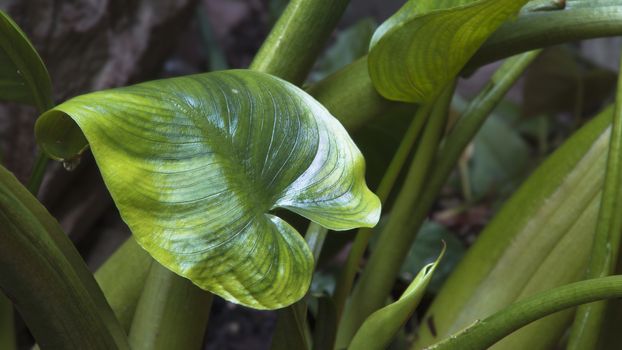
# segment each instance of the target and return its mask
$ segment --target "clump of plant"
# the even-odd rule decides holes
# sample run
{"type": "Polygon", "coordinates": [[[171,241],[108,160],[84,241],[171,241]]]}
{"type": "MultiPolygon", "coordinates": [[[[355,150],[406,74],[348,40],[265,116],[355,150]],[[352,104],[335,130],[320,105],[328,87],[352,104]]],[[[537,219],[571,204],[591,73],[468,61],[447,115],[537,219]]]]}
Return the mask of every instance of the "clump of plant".
{"type": "MultiPolygon", "coordinates": [[[[396,297],[392,293],[405,261],[416,259],[423,235],[435,229],[426,218],[456,166],[463,170],[465,152],[481,130],[507,130],[487,119],[544,46],[581,39],[622,34],[622,6],[614,1],[412,0],[372,32],[366,24],[355,30],[367,30],[360,58],[323,78],[317,71],[312,85],[300,89],[349,1],[345,0],[291,0],[249,69],[219,71],[154,81],[78,96],[55,106],[48,72],[29,40],[12,20],[0,12],[0,99],[34,105],[40,113],[34,132],[41,151],[26,188],[0,166],[0,287],[8,299],[0,301],[0,349],[16,348],[10,305],[14,305],[41,348],[60,349],[193,349],[201,347],[213,295],[254,309],[280,310],[271,346],[276,349],[383,349],[388,347],[422,349],[550,348],[562,343],[573,349],[590,349],[609,344],[611,334],[603,332],[612,308],[605,300],[622,296],[622,277],[615,275],[622,224],[622,165],[622,89],[618,88],[615,102],[571,136],[515,190],[445,281],[433,279],[445,259],[454,259],[451,237],[429,240],[439,254],[410,277],[407,285],[396,297]],[[91,152],[116,205],[133,235],[93,276],[55,220],[35,198],[48,160],[58,160],[71,170],[85,152],[91,152]],[[379,174],[374,193],[366,185],[364,156],[350,135],[373,123],[389,126],[390,114],[407,121],[383,166],[366,170],[379,174]],[[358,228],[346,260],[339,269],[333,290],[309,290],[326,237],[358,228]],[[483,64],[507,57],[477,96],[462,106],[455,96],[456,81],[483,64]],[[436,294],[410,338],[402,333],[430,286],[436,294]],[[283,217],[283,208],[309,221],[304,235],[283,217]],[[385,208],[380,226],[381,204],[385,208]]],[[[386,144],[367,138],[364,149],[384,152],[386,144]]],[[[474,195],[465,184],[465,198],[474,195]]]]}

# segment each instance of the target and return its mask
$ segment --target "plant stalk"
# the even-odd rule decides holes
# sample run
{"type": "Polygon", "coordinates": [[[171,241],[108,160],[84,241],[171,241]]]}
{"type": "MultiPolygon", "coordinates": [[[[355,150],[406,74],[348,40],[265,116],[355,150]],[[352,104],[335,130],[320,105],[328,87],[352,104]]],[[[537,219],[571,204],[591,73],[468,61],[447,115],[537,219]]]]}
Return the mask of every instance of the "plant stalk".
{"type": "Polygon", "coordinates": [[[380,235],[377,245],[354,290],[350,301],[346,306],[337,336],[337,348],[347,347],[355,333],[369,315],[383,306],[392,287],[402,260],[390,260],[385,257],[402,254],[403,249],[406,253],[410,246],[404,238],[410,236],[410,232],[406,232],[403,228],[405,223],[411,215],[427,176],[427,171],[434,157],[447,121],[448,111],[454,89],[454,84],[450,85],[443,92],[435,102],[423,133],[422,138],[408,172],[407,176],[391,212],[389,220],[380,235]]]}
{"type": "Polygon", "coordinates": [[[32,194],[36,196],[37,195],[41,185],[49,159],[43,152],[39,150],[36,157],[34,166],[31,175],[30,179],[28,181],[27,187],[32,194]]]}
{"type": "MultiPolygon", "coordinates": [[[[531,50],[579,40],[622,35],[622,4],[612,0],[604,1],[566,0],[567,5],[565,9],[558,11],[521,12],[517,18],[501,26],[483,45],[466,65],[464,72],[470,72],[490,62],[531,50]]],[[[351,132],[373,118],[385,115],[395,108],[405,108],[406,104],[386,100],[377,94],[367,72],[367,55],[308,88],[308,92],[324,105],[351,132]]]]}
{"type": "Polygon", "coordinates": [[[322,248],[328,231],[328,229],[314,222],[310,222],[307,231],[305,235],[305,239],[308,245],[312,252],[314,258],[315,266],[316,266],[321,253],[322,248]]]}
{"type": "Polygon", "coordinates": [[[15,329],[13,315],[13,309],[11,301],[2,294],[0,294],[0,349],[12,350],[16,350],[17,348],[15,333],[15,329]]]}
{"type": "Polygon", "coordinates": [[[175,274],[158,263],[154,261],[146,281],[144,291],[137,306],[129,335],[129,341],[132,348],[136,350],[171,349],[201,349],[209,315],[213,295],[200,289],[190,281],[175,274]]]}
{"type": "MultiPolygon", "coordinates": [[[[417,141],[427,121],[430,109],[428,105],[418,109],[381,181],[376,192],[382,203],[384,205],[401,171],[417,141]]],[[[359,265],[364,254],[374,229],[366,228],[362,228],[357,231],[356,237],[353,243],[346,262],[340,274],[333,297],[334,302],[337,310],[337,320],[339,321],[343,312],[347,298],[350,294],[355,277],[359,269],[359,265]]]]}
{"type": "Polygon", "coordinates": [[[291,0],[252,62],[251,69],[260,71],[278,76],[297,85],[302,84],[329,36],[340,19],[350,0],[291,0]]]}
{"type": "Polygon", "coordinates": [[[18,182],[12,174],[0,166],[0,240],[0,265],[2,269],[0,276],[0,287],[12,301],[37,341],[42,348],[61,349],[124,349],[129,347],[125,333],[115,317],[91,273],[67,236],[60,228],[57,222],[26,188],[18,182]]]}
{"type": "Polygon", "coordinates": [[[617,275],[581,281],[569,284],[543,292],[513,304],[483,320],[477,321],[471,326],[428,348],[430,350],[450,350],[454,349],[469,350],[475,350],[488,348],[506,336],[526,325],[543,317],[571,307],[599,300],[622,297],[622,276],[617,275]]]}
{"type": "MultiPolygon", "coordinates": [[[[587,279],[607,276],[613,274],[617,260],[622,229],[622,184],[622,75],[619,75],[616,99],[612,123],[612,129],[607,161],[606,171],[597,224],[592,248],[592,252],[586,274],[587,279]]],[[[568,348],[572,350],[596,348],[598,343],[607,304],[606,300],[580,306],[577,310],[569,341],[568,348]]],[[[619,64],[622,70],[622,58],[619,64]]]]}
{"type": "Polygon", "coordinates": [[[126,241],[112,256],[108,258],[104,264],[95,272],[95,278],[112,309],[116,317],[125,331],[129,332],[134,314],[152,264],[153,260],[147,252],[139,246],[132,236],[126,240],[126,241]]]}

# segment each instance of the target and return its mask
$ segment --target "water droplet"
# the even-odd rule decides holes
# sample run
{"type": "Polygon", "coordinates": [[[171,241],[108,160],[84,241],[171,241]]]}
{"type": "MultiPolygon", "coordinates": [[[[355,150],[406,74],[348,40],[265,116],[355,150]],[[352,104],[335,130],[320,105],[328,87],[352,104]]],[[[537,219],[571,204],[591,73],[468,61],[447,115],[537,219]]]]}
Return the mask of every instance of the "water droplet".
{"type": "Polygon", "coordinates": [[[79,156],[77,156],[75,157],[70,159],[64,160],[62,160],[62,164],[65,170],[69,171],[73,171],[77,168],[80,163],[81,159],[79,156]]]}

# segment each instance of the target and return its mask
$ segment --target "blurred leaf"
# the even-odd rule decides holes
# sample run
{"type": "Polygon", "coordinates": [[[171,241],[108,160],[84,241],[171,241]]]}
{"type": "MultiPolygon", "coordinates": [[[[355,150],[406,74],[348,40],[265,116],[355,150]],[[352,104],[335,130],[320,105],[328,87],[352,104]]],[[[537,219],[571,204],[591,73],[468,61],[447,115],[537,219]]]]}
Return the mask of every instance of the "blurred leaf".
{"type": "Polygon", "coordinates": [[[346,65],[351,63],[367,54],[372,35],[377,26],[375,20],[368,18],[364,18],[348,28],[338,33],[334,44],[328,48],[326,52],[317,62],[309,78],[309,82],[316,82],[335,72],[346,65]]]}
{"type": "Polygon", "coordinates": [[[203,45],[203,49],[204,53],[207,57],[209,65],[209,71],[225,70],[229,68],[229,66],[225,55],[221,47],[215,37],[214,31],[212,28],[205,4],[201,3],[197,9],[197,21],[199,25],[199,28],[203,45]]]}
{"type": "Polygon", "coordinates": [[[365,185],[363,157],[343,127],[315,100],[297,87],[273,76],[248,70],[232,70],[156,81],[80,96],[66,102],[43,115],[36,123],[36,135],[41,146],[54,159],[73,159],[87,147],[86,136],[111,195],[138,243],[163,265],[205,289],[234,302],[260,309],[272,309],[287,306],[298,300],[307,292],[313,269],[313,258],[304,240],[294,228],[271,211],[278,207],[288,209],[333,230],[344,230],[376,224],[380,211],[380,201],[365,185]]]}
{"type": "Polygon", "coordinates": [[[616,81],[616,76],[615,72],[595,66],[586,62],[579,62],[575,53],[565,46],[559,46],[545,50],[540,56],[530,67],[527,71],[523,91],[524,95],[523,114],[528,117],[532,117],[542,114],[554,114],[565,112],[579,117],[587,113],[591,113],[602,105],[605,100],[612,94],[616,81]]]}
{"type": "Polygon", "coordinates": [[[52,90],[50,78],[46,68],[37,52],[24,33],[11,18],[0,10],[0,100],[16,102],[33,105],[42,112],[52,107],[52,90]]]}
{"type": "Polygon", "coordinates": [[[402,295],[397,301],[375,312],[368,317],[357,332],[347,349],[367,349],[371,350],[380,349],[386,349],[395,335],[409,319],[414,312],[423,296],[434,272],[439,262],[442,258],[445,252],[445,246],[435,262],[428,264],[421,270],[402,295]]]}
{"type": "Polygon", "coordinates": [[[361,150],[365,157],[367,167],[366,178],[370,186],[374,189],[379,184],[385,172],[391,161],[392,156],[396,151],[413,117],[412,113],[405,114],[397,113],[393,113],[382,118],[377,118],[367,123],[360,128],[352,135],[357,145],[361,150]]]}
{"type": "Polygon", "coordinates": [[[447,0],[443,1],[427,0],[410,0],[396,13],[381,25],[373,36],[368,60],[370,77],[378,92],[387,99],[408,102],[425,102],[434,99],[448,83],[455,78],[469,59],[491,34],[504,22],[517,14],[520,9],[529,0],[447,0]]]}
{"type": "Polygon", "coordinates": [[[337,310],[333,299],[328,295],[324,295],[316,297],[318,304],[318,308],[313,336],[313,349],[316,350],[333,349],[335,343],[337,327],[337,310]]]}
{"type": "Polygon", "coordinates": [[[446,246],[446,250],[444,258],[437,267],[428,287],[429,292],[436,294],[445,280],[460,260],[466,250],[463,244],[458,240],[454,234],[441,225],[432,221],[428,221],[423,224],[402,266],[400,274],[403,279],[412,280],[415,273],[421,270],[428,264],[434,262],[437,257],[439,242],[445,242],[446,246]]]}
{"type": "Polygon", "coordinates": [[[277,311],[278,316],[272,340],[271,350],[310,349],[310,343],[307,334],[307,330],[306,315],[307,311],[304,302],[298,302],[277,311]]]}
{"type": "Polygon", "coordinates": [[[335,289],[336,281],[339,271],[335,269],[326,270],[324,269],[319,269],[314,272],[313,278],[310,289],[311,293],[316,294],[332,294],[335,289]]]}
{"type": "Polygon", "coordinates": [[[281,15],[286,7],[289,3],[290,0],[269,0],[269,18],[270,16],[269,23],[274,24],[278,19],[281,15]]]}
{"type": "MultiPolygon", "coordinates": [[[[478,238],[445,283],[424,317],[423,324],[433,324],[435,327],[420,327],[414,349],[424,348],[468,326],[478,319],[482,319],[514,302],[539,292],[581,279],[584,275],[594,235],[608,147],[612,109],[608,109],[572,136],[532,174],[507,202],[478,238]]],[[[572,317],[572,310],[566,310],[540,320],[521,329],[495,345],[493,349],[550,349],[556,344],[572,317]]]]}
{"type": "Polygon", "coordinates": [[[476,198],[487,195],[494,190],[503,195],[512,192],[524,178],[530,163],[530,149],[520,135],[517,130],[509,125],[496,114],[492,114],[487,120],[475,138],[470,177],[472,186],[472,192],[476,198]]]}

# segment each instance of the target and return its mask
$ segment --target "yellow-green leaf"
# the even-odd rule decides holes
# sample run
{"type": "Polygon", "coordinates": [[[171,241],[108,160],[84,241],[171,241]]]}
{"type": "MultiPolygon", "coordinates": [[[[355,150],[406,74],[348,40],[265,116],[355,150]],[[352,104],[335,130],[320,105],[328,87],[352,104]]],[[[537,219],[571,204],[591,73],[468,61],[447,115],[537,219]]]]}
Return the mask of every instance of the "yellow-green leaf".
{"type": "MultiPolygon", "coordinates": [[[[444,285],[424,317],[423,326],[418,329],[417,339],[413,349],[422,349],[472,324],[475,320],[482,319],[517,301],[522,300],[539,292],[582,279],[588,261],[595,230],[607,156],[612,109],[607,109],[571,137],[533,173],[509,200],[481,234],[444,285]]],[[[495,349],[519,348],[538,349],[548,349],[554,346],[572,318],[572,310],[566,310],[543,319],[521,329],[495,345],[495,349]]]]}
{"type": "Polygon", "coordinates": [[[388,348],[395,335],[408,320],[419,304],[432,277],[435,270],[443,256],[445,251],[445,246],[436,261],[425,266],[422,269],[397,301],[375,312],[368,317],[359,329],[352,340],[348,348],[354,350],[359,349],[380,350],[388,348]]]}
{"type": "Polygon", "coordinates": [[[252,71],[233,70],[149,82],[129,87],[79,96],[46,113],[36,123],[36,135],[41,147],[53,158],[68,161],[78,156],[89,143],[105,182],[121,214],[139,243],[161,264],[203,288],[234,302],[259,309],[272,309],[286,306],[301,298],[309,287],[314,260],[304,240],[296,230],[272,211],[277,208],[289,209],[334,231],[376,225],[380,210],[379,200],[366,186],[364,178],[364,159],[346,131],[326,109],[299,88],[273,76],[252,71]]]}
{"type": "Polygon", "coordinates": [[[518,13],[521,8],[529,0],[448,0],[442,1],[422,0],[410,0],[398,12],[379,27],[372,39],[368,62],[370,77],[378,92],[387,99],[408,102],[429,102],[456,76],[471,57],[490,35],[504,22],[518,13]]]}
{"type": "Polygon", "coordinates": [[[44,111],[52,106],[51,97],[51,82],[46,68],[35,49],[26,36],[13,20],[0,10],[0,100],[17,102],[36,106],[40,111],[44,111]]]}

